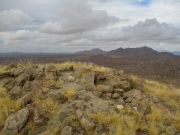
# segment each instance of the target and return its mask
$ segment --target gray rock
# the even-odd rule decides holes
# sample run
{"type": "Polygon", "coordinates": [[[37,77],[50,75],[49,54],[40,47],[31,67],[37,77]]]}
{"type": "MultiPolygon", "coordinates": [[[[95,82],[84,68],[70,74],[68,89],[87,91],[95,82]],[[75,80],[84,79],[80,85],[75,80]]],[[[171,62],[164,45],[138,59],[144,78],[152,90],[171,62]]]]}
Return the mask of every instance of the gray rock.
{"type": "Polygon", "coordinates": [[[119,88],[117,89],[122,89],[126,91],[127,91],[131,89],[131,83],[127,81],[120,81],[120,82],[113,84],[113,86],[115,89],[119,88]]]}
{"type": "Polygon", "coordinates": [[[121,96],[120,95],[119,93],[116,93],[112,94],[112,96],[113,99],[117,99],[121,96]]]}
{"type": "Polygon", "coordinates": [[[121,94],[125,91],[122,89],[115,89],[114,91],[121,94]]]}
{"type": "Polygon", "coordinates": [[[123,98],[129,98],[129,97],[133,98],[137,100],[139,100],[143,98],[143,96],[140,90],[137,90],[136,89],[123,93],[123,98]]]}
{"type": "Polygon", "coordinates": [[[20,96],[22,91],[21,87],[20,86],[16,86],[12,88],[9,93],[12,98],[16,98],[20,96]]]}
{"type": "Polygon", "coordinates": [[[111,93],[113,90],[111,86],[107,85],[97,85],[96,90],[103,93],[111,93]]]}
{"type": "Polygon", "coordinates": [[[46,64],[45,69],[46,72],[56,72],[57,71],[56,67],[52,64],[46,64]]]}
{"type": "Polygon", "coordinates": [[[12,114],[8,117],[6,121],[3,129],[2,132],[3,135],[14,135],[18,133],[26,124],[30,116],[31,112],[29,108],[27,107],[17,112],[12,114]]]}
{"type": "Polygon", "coordinates": [[[15,82],[16,86],[24,86],[25,82],[30,79],[30,74],[25,72],[25,73],[22,74],[16,78],[16,84],[15,82]]]}
{"type": "Polygon", "coordinates": [[[129,97],[124,100],[126,103],[131,103],[133,99],[132,97],[129,97]]]}
{"type": "Polygon", "coordinates": [[[38,110],[36,107],[34,110],[34,116],[33,114],[34,118],[33,119],[35,124],[39,125],[43,126],[41,125],[46,125],[48,120],[47,116],[46,118],[45,115],[45,114],[43,110],[38,110]]]}
{"type": "Polygon", "coordinates": [[[81,119],[83,115],[83,112],[82,111],[78,109],[77,111],[76,109],[76,114],[79,120],[80,119],[81,119]]]}
{"type": "Polygon", "coordinates": [[[72,135],[73,131],[72,133],[72,127],[68,126],[67,126],[63,128],[61,132],[61,135],[72,135]]]}
{"type": "Polygon", "coordinates": [[[4,87],[8,90],[11,90],[14,86],[15,82],[13,78],[5,78],[2,80],[0,81],[2,82],[4,87]]]}
{"type": "Polygon", "coordinates": [[[32,82],[28,81],[24,84],[23,89],[23,91],[26,92],[28,92],[32,90],[32,82]]]}
{"type": "Polygon", "coordinates": [[[68,76],[68,80],[67,78],[68,82],[74,82],[75,81],[75,77],[71,76],[68,76]]]}
{"type": "Polygon", "coordinates": [[[112,96],[112,94],[111,93],[107,93],[107,97],[111,98],[112,96]]]}
{"type": "Polygon", "coordinates": [[[95,76],[95,82],[96,86],[98,84],[103,84],[107,79],[107,78],[104,74],[100,73],[96,73],[95,76]]]}
{"type": "Polygon", "coordinates": [[[95,124],[86,118],[84,117],[82,117],[80,121],[81,125],[85,130],[86,128],[86,132],[87,131],[94,128],[95,124]]]}

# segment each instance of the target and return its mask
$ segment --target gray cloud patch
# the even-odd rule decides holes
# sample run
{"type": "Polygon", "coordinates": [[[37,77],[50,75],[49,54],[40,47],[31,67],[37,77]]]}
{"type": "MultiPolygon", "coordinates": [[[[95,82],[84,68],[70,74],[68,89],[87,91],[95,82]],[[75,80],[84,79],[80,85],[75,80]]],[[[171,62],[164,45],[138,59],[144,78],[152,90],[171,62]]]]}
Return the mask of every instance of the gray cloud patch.
{"type": "Polygon", "coordinates": [[[152,43],[150,42],[166,43],[170,43],[174,42],[175,43],[179,43],[180,41],[180,29],[177,28],[170,24],[164,23],[160,23],[155,19],[147,19],[147,20],[139,22],[136,24],[132,26],[128,26],[121,29],[114,29],[103,34],[97,34],[102,36],[99,37],[95,36],[95,40],[100,40],[108,42],[109,41],[114,41],[133,42],[137,42],[141,43],[146,42],[152,43]]]}
{"type": "Polygon", "coordinates": [[[119,20],[118,18],[111,16],[108,15],[105,11],[95,10],[94,10],[88,2],[83,0],[74,0],[72,1],[68,0],[63,0],[59,9],[59,16],[61,20],[60,22],[48,22],[43,25],[40,29],[41,32],[51,33],[60,34],[68,34],[82,32],[95,29],[102,27],[118,22],[119,20]]]}
{"type": "Polygon", "coordinates": [[[24,13],[23,11],[19,10],[6,10],[1,12],[0,13],[0,20],[1,18],[0,25],[0,29],[1,31],[5,30],[9,30],[13,29],[20,28],[26,25],[32,21],[32,18],[24,13]]]}

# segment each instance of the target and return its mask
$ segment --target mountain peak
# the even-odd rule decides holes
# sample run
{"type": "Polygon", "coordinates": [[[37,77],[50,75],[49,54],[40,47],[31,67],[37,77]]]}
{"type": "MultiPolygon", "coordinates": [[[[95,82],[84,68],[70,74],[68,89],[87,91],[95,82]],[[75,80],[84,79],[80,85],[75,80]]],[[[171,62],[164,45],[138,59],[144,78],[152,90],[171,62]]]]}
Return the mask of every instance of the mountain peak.
{"type": "Polygon", "coordinates": [[[120,48],[116,49],[109,52],[109,55],[113,55],[128,56],[142,56],[142,55],[146,56],[149,55],[147,56],[151,55],[153,56],[158,54],[158,52],[149,47],[145,46],[137,48],[124,48],[126,49],[120,48]]]}

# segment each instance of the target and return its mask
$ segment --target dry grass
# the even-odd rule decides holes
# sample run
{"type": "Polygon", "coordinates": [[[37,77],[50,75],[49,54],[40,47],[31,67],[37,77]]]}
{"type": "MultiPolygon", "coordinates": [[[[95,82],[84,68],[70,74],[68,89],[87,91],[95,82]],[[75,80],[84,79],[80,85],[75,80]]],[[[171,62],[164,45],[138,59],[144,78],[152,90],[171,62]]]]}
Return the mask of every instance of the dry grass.
{"type": "Polygon", "coordinates": [[[132,80],[133,80],[133,84],[136,85],[137,85],[140,81],[142,85],[143,83],[143,90],[144,92],[156,97],[157,97],[165,101],[169,104],[176,107],[177,108],[179,108],[180,106],[180,89],[175,87],[171,85],[166,84],[157,82],[158,81],[153,81],[141,79],[135,76],[131,76],[132,80]]]}
{"type": "Polygon", "coordinates": [[[178,108],[180,105],[180,89],[178,89],[170,85],[168,85],[156,82],[157,81],[153,81],[145,80],[144,87],[144,91],[150,94],[166,101],[171,105],[176,106],[178,108]]]}
{"type": "Polygon", "coordinates": [[[15,101],[10,99],[7,94],[6,89],[1,86],[0,87],[0,128],[3,126],[6,119],[9,115],[10,114],[14,112],[15,112],[21,108],[21,107],[20,103],[19,103],[15,101]]]}
{"type": "MultiPolygon", "coordinates": [[[[147,116],[147,120],[148,130],[150,134],[151,135],[158,135],[161,130],[162,133],[162,129],[167,135],[173,135],[175,130],[179,131],[180,129],[180,99],[180,89],[177,88],[171,85],[160,83],[156,81],[144,80],[143,79],[144,92],[158,98],[162,100],[167,104],[171,106],[174,110],[173,112],[167,112],[166,108],[161,108],[158,106],[151,104],[151,113],[147,116]]],[[[133,77],[133,81],[136,82],[142,81],[143,80],[136,77],[133,77]]]]}
{"type": "Polygon", "coordinates": [[[85,69],[89,69],[89,70],[97,72],[101,72],[105,73],[111,71],[112,69],[101,66],[100,66],[90,63],[75,62],[64,62],[66,63],[56,64],[57,69],[61,69],[61,70],[65,69],[69,69],[68,68],[73,66],[73,68],[77,69],[81,68],[85,69]]]}
{"type": "Polygon", "coordinates": [[[44,112],[49,116],[46,117],[51,117],[55,115],[59,112],[59,106],[57,102],[50,98],[46,98],[48,99],[42,100],[37,99],[34,103],[35,105],[38,109],[39,110],[43,111],[44,112]]]}
{"type": "Polygon", "coordinates": [[[122,111],[122,112],[118,114],[119,113],[111,113],[99,112],[95,114],[92,114],[90,117],[98,123],[100,124],[107,125],[111,127],[113,128],[111,129],[115,129],[114,131],[112,130],[112,131],[110,130],[108,134],[111,135],[128,135],[132,134],[131,135],[135,134],[136,129],[137,129],[139,125],[140,127],[140,123],[138,123],[141,118],[140,118],[138,113],[132,110],[129,110],[127,107],[126,109],[122,111]],[[115,131],[115,133],[113,132],[115,131]]]}
{"type": "Polygon", "coordinates": [[[0,73],[2,73],[6,71],[6,66],[0,65],[0,73]]]}
{"type": "Polygon", "coordinates": [[[93,114],[89,117],[91,118],[99,124],[106,125],[112,127],[113,127],[114,130],[110,131],[112,130],[109,131],[109,135],[135,135],[137,130],[140,129],[140,130],[148,133],[151,135],[159,135],[160,132],[162,132],[168,135],[171,135],[175,133],[175,129],[177,132],[179,129],[179,123],[180,121],[178,113],[177,116],[170,116],[172,115],[166,113],[162,110],[161,110],[156,106],[152,106],[151,111],[152,109],[151,113],[146,116],[140,112],[137,112],[131,108],[127,106],[119,114],[117,113],[112,113],[98,112],[94,114],[93,114]],[[115,130],[115,134],[114,132],[115,130]]]}

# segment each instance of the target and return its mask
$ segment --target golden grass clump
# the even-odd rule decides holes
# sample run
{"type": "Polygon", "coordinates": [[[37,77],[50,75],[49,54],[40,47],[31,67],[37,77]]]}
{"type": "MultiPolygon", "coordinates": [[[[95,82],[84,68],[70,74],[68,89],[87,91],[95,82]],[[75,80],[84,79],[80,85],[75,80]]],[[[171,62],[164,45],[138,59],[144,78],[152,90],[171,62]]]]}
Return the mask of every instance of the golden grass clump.
{"type": "Polygon", "coordinates": [[[73,99],[75,97],[76,93],[76,89],[72,87],[69,88],[64,91],[64,95],[69,99],[73,99]]]}

